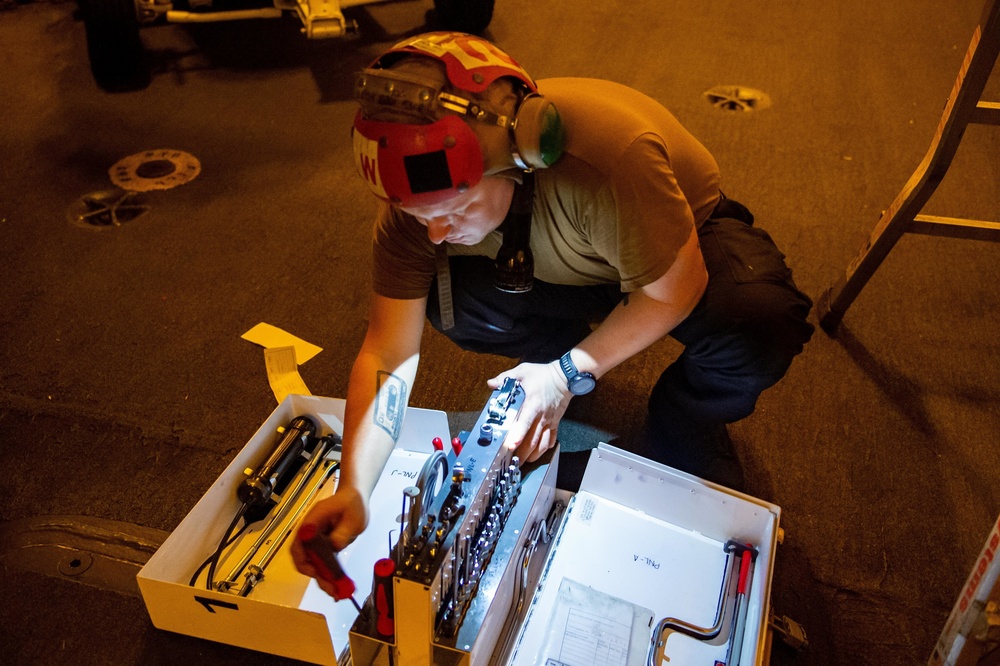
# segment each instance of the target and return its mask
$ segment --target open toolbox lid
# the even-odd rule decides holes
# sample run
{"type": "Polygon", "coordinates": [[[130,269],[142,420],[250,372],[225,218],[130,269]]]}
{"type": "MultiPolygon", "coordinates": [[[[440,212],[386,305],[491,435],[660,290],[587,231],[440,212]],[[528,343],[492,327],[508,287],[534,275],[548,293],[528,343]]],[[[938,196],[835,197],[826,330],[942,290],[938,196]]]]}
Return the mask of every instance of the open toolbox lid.
{"type": "MultiPolygon", "coordinates": [[[[780,507],[733,491],[602,443],[592,452],[579,492],[572,496],[514,650],[509,663],[521,665],[548,664],[599,658],[601,663],[646,664],[653,629],[662,618],[676,618],[698,627],[711,627],[719,614],[726,561],[725,545],[730,541],[752,545],[758,552],[748,575],[749,591],[744,601],[745,625],[741,647],[729,663],[764,664],[766,625],[780,513],[780,507]]],[[[724,626],[717,639],[704,641],[666,630],[664,654],[670,662],[684,664],[726,662],[730,630],[724,626]]]]}
{"type": "MultiPolygon", "coordinates": [[[[246,477],[244,471],[265,461],[278,429],[299,415],[311,416],[317,425],[317,435],[342,434],[345,400],[312,396],[290,395],[279,405],[137,575],[139,587],[151,619],[156,628],[319,664],[335,664],[347,651],[349,630],[358,613],[349,601],[337,602],[320,590],[315,581],[296,572],[286,543],[280,545],[261,582],[245,597],[189,585],[193,573],[215,549],[240,505],[235,489],[246,477]]],[[[402,489],[412,483],[431,450],[433,437],[449,438],[449,426],[445,412],[409,408],[398,443],[371,498],[371,524],[355,542],[339,554],[340,561],[357,586],[356,596],[362,600],[372,586],[372,563],[386,553],[389,531],[397,529],[402,489]]],[[[316,499],[332,494],[335,484],[331,478],[320,490],[316,499]]],[[[219,566],[223,575],[230,567],[219,566]]]]}

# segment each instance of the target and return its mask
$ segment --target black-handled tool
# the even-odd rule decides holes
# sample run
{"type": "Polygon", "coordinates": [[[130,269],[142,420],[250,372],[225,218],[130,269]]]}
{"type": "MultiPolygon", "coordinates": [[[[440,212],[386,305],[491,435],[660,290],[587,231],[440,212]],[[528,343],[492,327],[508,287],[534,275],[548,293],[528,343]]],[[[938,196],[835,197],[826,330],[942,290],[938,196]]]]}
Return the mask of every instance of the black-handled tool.
{"type": "Polygon", "coordinates": [[[315,435],[316,425],[310,418],[303,416],[295,417],[284,429],[282,438],[263,465],[245,479],[237,489],[237,495],[241,502],[250,506],[257,506],[267,502],[274,488],[274,479],[280,477],[296,457],[305,449],[310,438],[315,435]]]}

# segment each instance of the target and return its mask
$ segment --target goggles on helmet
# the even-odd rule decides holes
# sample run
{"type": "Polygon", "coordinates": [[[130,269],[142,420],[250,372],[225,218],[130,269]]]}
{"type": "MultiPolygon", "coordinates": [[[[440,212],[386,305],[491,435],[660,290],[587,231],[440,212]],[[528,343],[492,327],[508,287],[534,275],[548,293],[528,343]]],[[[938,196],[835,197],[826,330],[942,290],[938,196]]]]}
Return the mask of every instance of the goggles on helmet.
{"type": "Polygon", "coordinates": [[[418,78],[391,71],[369,68],[362,71],[357,77],[354,95],[361,105],[363,112],[393,112],[431,122],[441,117],[443,111],[449,111],[478,121],[508,129],[513,125],[513,117],[495,113],[482,107],[478,102],[445,92],[438,87],[418,78]]]}

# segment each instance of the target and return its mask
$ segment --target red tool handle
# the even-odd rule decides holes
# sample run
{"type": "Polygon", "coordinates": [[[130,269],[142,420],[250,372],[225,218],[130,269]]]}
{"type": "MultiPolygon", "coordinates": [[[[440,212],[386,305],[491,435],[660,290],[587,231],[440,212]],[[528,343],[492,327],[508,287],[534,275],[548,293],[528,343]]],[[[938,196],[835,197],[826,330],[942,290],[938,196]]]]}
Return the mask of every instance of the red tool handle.
{"type": "Polygon", "coordinates": [[[298,529],[297,538],[304,547],[307,558],[321,579],[331,584],[334,589],[333,598],[338,601],[351,598],[356,588],[352,579],[348,577],[339,563],[330,541],[319,532],[315,524],[305,523],[298,529]]]}
{"type": "Polygon", "coordinates": [[[374,603],[376,611],[376,629],[378,636],[384,640],[391,641],[394,635],[394,614],[392,581],[396,566],[395,561],[390,558],[382,558],[374,564],[374,603]]]}
{"type": "Polygon", "coordinates": [[[743,553],[741,559],[739,576],[738,578],[737,593],[741,595],[747,594],[749,581],[749,571],[751,563],[751,551],[743,553]]]}

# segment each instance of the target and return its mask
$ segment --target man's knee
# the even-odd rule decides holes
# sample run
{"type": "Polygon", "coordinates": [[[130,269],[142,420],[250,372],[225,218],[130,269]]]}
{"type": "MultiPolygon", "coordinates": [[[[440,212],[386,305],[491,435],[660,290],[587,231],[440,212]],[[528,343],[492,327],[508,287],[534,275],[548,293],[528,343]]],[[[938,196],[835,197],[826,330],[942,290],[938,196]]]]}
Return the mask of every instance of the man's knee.
{"type": "Polygon", "coordinates": [[[743,325],[753,337],[759,354],[770,362],[784,365],[783,373],[793,358],[800,353],[813,334],[815,326],[807,320],[813,303],[809,298],[797,290],[784,285],[762,283],[754,286],[751,291],[756,292],[756,298],[749,298],[750,312],[744,314],[743,325]]]}
{"type": "Polygon", "coordinates": [[[779,284],[757,283],[741,286],[738,298],[727,299],[727,307],[715,307],[710,313],[701,312],[683,328],[684,353],[662,374],[651,396],[650,410],[668,409],[673,405],[704,420],[731,422],[749,415],[753,410],[759,395],[782,378],[813,333],[814,326],[806,320],[812,303],[806,296],[779,284]]]}

